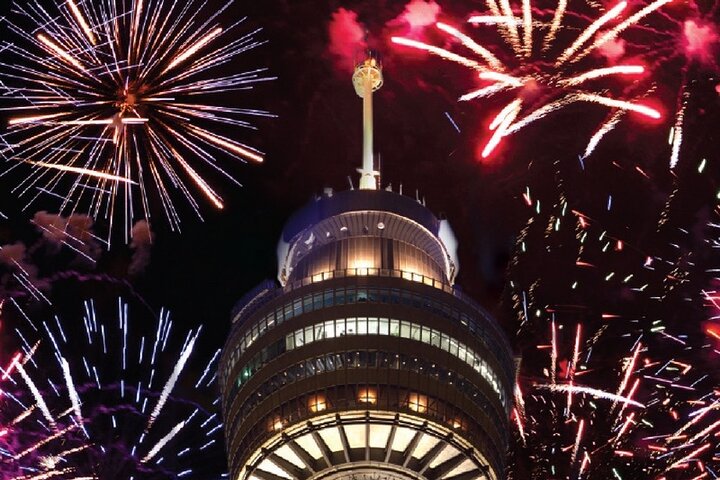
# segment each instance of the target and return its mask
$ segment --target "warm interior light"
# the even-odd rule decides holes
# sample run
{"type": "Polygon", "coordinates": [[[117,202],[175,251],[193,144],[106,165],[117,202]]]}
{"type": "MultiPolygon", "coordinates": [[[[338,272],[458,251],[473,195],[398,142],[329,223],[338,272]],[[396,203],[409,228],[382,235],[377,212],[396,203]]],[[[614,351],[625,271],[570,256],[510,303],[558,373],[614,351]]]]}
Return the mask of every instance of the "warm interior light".
{"type": "Polygon", "coordinates": [[[427,396],[415,393],[408,394],[408,408],[419,413],[423,413],[427,412],[428,400],[427,396]]]}
{"type": "Polygon", "coordinates": [[[452,423],[452,427],[455,429],[459,429],[462,428],[463,424],[461,419],[457,418],[455,418],[452,423]]]}
{"type": "Polygon", "coordinates": [[[270,429],[274,431],[278,431],[282,429],[283,428],[283,424],[282,419],[278,416],[274,416],[270,421],[270,429]]]}
{"type": "Polygon", "coordinates": [[[327,401],[325,396],[321,394],[317,394],[310,397],[308,402],[308,406],[311,412],[315,413],[323,411],[327,409],[327,401]]]}
{"type": "Polygon", "coordinates": [[[356,259],[349,262],[349,268],[354,274],[359,275],[368,275],[368,270],[376,267],[374,261],[370,259],[356,259]]]}
{"type": "Polygon", "coordinates": [[[373,405],[377,403],[377,393],[376,389],[372,388],[361,388],[358,392],[358,402],[371,404],[373,405]]]}

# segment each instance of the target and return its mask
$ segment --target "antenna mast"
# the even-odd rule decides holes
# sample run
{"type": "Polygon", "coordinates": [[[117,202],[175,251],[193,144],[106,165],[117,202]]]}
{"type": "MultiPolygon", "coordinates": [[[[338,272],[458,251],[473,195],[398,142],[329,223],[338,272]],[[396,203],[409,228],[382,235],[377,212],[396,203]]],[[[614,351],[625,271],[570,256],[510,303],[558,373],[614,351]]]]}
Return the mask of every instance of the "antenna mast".
{"type": "Polygon", "coordinates": [[[362,168],[358,169],[360,176],[359,188],[376,190],[380,172],[375,170],[373,148],[373,111],[372,102],[373,92],[377,91],[383,84],[383,77],[380,63],[372,53],[368,52],[366,59],[356,67],[352,78],[355,91],[363,100],[363,159],[362,168]]]}

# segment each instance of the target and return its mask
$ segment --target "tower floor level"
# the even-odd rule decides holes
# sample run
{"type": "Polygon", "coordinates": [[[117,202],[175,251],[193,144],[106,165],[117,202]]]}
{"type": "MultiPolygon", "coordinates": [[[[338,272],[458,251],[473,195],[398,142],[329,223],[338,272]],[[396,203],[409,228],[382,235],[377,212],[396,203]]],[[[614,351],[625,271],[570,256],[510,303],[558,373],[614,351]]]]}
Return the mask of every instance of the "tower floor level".
{"type": "Polygon", "coordinates": [[[453,285],[458,266],[455,239],[450,227],[413,198],[383,190],[353,190],[337,193],[329,190],[302,209],[287,223],[278,247],[280,286],[268,280],[240,300],[233,311],[231,332],[223,351],[219,371],[231,480],[308,480],[352,478],[362,480],[502,480],[505,463],[515,371],[510,345],[493,317],[453,285]]]}

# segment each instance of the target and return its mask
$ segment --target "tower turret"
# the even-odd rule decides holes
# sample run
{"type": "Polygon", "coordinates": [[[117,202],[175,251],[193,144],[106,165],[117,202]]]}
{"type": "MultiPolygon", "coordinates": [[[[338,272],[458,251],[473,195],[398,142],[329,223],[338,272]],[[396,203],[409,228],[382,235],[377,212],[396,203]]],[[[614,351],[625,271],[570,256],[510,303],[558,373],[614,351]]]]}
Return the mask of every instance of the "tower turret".
{"type": "Polygon", "coordinates": [[[361,63],[356,66],[352,79],[356,94],[363,99],[363,147],[362,168],[358,169],[360,175],[360,189],[376,190],[378,186],[379,171],[375,170],[373,144],[373,93],[382,87],[383,83],[382,69],[379,60],[370,52],[367,57],[361,63]]]}
{"type": "Polygon", "coordinates": [[[221,357],[219,374],[231,480],[498,480],[502,479],[514,382],[514,364],[509,344],[495,320],[480,306],[453,286],[457,267],[455,238],[447,221],[439,219],[415,198],[377,188],[377,176],[372,159],[372,94],[383,82],[377,61],[371,56],[357,68],[352,82],[363,99],[365,132],[360,189],[340,192],[329,189],[294,215],[285,226],[278,248],[278,275],[280,286],[268,280],[243,297],[232,312],[232,329],[221,357]]]}

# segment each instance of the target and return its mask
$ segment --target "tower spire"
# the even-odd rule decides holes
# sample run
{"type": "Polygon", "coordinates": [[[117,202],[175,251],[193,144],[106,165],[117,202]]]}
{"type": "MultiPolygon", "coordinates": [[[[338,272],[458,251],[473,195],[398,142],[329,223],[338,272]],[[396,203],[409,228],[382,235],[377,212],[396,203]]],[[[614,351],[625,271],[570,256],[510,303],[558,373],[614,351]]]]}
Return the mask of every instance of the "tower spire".
{"type": "Polygon", "coordinates": [[[356,66],[352,79],[356,93],[363,99],[363,158],[362,167],[358,169],[360,176],[360,189],[377,189],[379,171],[375,170],[373,147],[373,116],[372,99],[373,93],[381,87],[383,83],[382,69],[379,60],[369,51],[367,56],[361,63],[356,66]]]}

